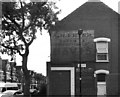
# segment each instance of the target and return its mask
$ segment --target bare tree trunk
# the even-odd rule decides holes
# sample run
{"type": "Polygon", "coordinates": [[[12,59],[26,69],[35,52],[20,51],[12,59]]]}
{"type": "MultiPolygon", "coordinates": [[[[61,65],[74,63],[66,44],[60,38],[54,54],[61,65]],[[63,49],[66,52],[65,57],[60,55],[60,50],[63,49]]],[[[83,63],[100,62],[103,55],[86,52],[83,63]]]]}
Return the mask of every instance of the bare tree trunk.
{"type": "Polygon", "coordinates": [[[25,80],[24,93],[25,97],[29,97],[30,95],[30,90],[29,92],[30,88],[30,80],[29,71],[25,72],[28,73],[23,76],[25,76],[25,80]]]}
{"type": "Polygon", "coordinates": [[[25,55],[21,57],[23,58],[22,61],[22,66],[24,77],[24,81],[25,85],[24,86],[24,91],[23,89],[25,97],[30,97],[30,90],[29,92],[30,88],[30,77],[29,70],[27,68],[27,61],[28,55],[25,55]]]}

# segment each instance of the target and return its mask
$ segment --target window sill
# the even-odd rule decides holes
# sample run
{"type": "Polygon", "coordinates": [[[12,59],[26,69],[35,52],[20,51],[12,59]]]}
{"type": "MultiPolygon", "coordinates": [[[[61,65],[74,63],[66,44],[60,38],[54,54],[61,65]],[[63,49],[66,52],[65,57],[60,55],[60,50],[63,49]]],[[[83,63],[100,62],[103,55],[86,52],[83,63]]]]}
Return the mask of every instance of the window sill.
{"type": "Polygon", "coordinates": [[[110,61],[106,60],[96,60],[96,62],[104,62],[108,63],[110,61]]]}

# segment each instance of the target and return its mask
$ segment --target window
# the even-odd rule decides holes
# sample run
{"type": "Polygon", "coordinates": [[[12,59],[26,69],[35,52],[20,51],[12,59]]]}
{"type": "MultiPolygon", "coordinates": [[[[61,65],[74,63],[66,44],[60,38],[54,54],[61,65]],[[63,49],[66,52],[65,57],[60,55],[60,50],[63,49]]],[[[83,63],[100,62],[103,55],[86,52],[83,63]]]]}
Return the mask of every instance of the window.
{"type": "Polygon", "coordinates": [[[109,58],[108,47],[108,42],[110,42],[110,39],[106,38],[98,38],[94,39],[94,42],[96,42],[96,62],[109,62],[109,58]]]}
{"type": "Polygon", "coordinates": [[[105,78],[106,74],[102,73],[98,74],[97,75],[97,81],[100,82],[105,82],[106,79],[105,78]]]}
{"type": "Polygon", "coordinates": [[[96,56],[97,60],[108,60],[108,53],[97,53],[97,58],[96,56]]]}
{"type": "Polygon", "coordinates": [[[108,62],[109,61],[108,56],[108,42],[102,42],[104,41],[100,42],[96,42],[96,50],[97,48],[96,57],[96,62],[108,62]]]}

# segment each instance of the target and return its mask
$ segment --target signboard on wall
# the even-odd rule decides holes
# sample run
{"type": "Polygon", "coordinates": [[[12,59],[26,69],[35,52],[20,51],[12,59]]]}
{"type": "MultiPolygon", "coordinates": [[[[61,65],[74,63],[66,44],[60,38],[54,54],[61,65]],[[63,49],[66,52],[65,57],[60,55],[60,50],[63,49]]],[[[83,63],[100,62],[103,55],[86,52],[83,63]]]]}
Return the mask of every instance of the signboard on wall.
{"type": "Polygon", "coordinates": [[[94,30],[84,30],[82,35],[81,36],[81,47],[79,44],[79,38],[78,31],[66,31],[52,32],[51,37],[51,60],[54,64],[55,61],[55,63],[57,62],[61,63],[72,62],[79,61],[79,45],[81,48],[81,53],[82,51],[81,56],[83,61],[93,60],[94,50],[95,46],[94,48],[94,41],[93,43],[94,35],[94,30]]]}

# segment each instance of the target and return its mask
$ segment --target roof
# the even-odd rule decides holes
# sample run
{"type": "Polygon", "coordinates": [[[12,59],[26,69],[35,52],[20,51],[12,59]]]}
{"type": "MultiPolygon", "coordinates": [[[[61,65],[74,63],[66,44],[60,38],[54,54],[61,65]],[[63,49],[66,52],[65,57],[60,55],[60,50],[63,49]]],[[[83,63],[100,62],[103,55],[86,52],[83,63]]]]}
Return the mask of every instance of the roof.
{"type": "Polygon", "coordinates": [[[107,15],[110,16],[113,14],[117,15],[119,14],[112,9],[106,5],[102,2],[87,2],[85,3],[74,11],[60,21],[56,23],[57,24],[53,27],[52,28],[51,30],[64,30],[68,28],[71,29],[78,29],[80,29],[76,27],[79,25],[75,22],[77,22],[84,18],[88,18],[90,17],[94,18],[94,17],[107,15]],[[70,25],[73,25],[74,24],[74,26],[72,26],[72,28],[71,27],[70,25]]]}

